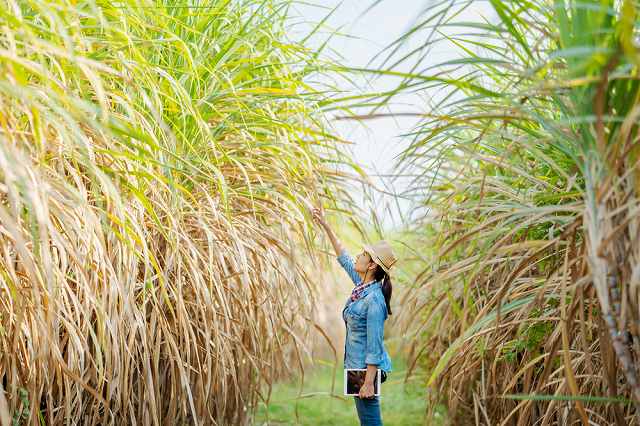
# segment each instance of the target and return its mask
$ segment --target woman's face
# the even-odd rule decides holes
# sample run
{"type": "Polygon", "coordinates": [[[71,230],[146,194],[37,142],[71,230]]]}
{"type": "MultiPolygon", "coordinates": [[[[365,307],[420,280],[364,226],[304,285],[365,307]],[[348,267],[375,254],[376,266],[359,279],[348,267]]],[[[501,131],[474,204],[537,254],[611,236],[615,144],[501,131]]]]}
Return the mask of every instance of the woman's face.
{"type": "Polygon", "coordinates": [[[371,257],[367,252],[363,251],[356,256],[355,261],[355,265],[354,265],[356,272],[365,273],[369,269],[375,268],[375,263],[371,261],[371,257]]]}

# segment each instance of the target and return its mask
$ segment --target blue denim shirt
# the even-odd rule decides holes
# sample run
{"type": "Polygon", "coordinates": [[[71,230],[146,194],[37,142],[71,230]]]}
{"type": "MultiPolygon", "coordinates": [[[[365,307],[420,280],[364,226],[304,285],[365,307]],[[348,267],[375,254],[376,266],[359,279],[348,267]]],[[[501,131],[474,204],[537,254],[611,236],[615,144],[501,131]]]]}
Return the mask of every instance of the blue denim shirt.
{"type": "MultiPolygon", "coordinates": [[[[367,368],[366,364],[374,364],[386,372],[392,371],[391,360],[383,344],[384,322],[388,316],[385,300],[381,290],[382,281],[378,281],[365,287],[359,298],[355,301],[351,301],[349,296],[343,309],[342,314],[346,329],[344,364],[344,368],[367,368]]],[[[345,270],[355,285],[361,284],[361,278],[355,270],[353,258],[344,249],[336,259],[345,270]]]]}

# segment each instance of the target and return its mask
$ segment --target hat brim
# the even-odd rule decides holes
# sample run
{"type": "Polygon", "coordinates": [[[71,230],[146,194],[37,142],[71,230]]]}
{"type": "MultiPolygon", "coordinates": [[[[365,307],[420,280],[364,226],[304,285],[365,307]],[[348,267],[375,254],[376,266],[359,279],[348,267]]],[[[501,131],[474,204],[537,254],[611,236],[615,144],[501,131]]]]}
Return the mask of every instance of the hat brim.
{"type": "Polygon", "coordinates": [[[386,267],[380,259],[379,257],[373,248],[369,245],[365,244],[364,246],[363,244],[363,250],[368,253],[371,257],[372,261],[378,265],[388,274],[389,274],[389,268],[386,267]]]}

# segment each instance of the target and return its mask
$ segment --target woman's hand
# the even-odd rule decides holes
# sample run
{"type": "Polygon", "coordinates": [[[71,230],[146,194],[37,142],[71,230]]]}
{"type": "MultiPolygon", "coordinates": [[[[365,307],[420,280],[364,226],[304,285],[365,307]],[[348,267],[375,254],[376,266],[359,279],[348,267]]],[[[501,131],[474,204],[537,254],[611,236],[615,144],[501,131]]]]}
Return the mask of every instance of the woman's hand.
{"type": "Polygon", "coordinates": [[[325,227],[327,223],[325,217],[323,209],[321,205],[319,208],[315,208],[312,210],[313,220],[319,224],[325,227]]]}
{"type": "Polygon", "coordinates": [[[338,257],[344,249],[340,241],[336,236],[331,228],[328,224],[325,218],[324,210],[321,205],[318,207],[312,209],[312,216],[314,221],[321,225],[326,232],[330,240],[336,254],[338,257]]]}
{"type": "Polygon", "coordinates": [[[370,398],[374,397],[374,387],[373,383],[370,383],[366,381],[365,382],[361,387],[359,391],[359,398],[370,398]]]}

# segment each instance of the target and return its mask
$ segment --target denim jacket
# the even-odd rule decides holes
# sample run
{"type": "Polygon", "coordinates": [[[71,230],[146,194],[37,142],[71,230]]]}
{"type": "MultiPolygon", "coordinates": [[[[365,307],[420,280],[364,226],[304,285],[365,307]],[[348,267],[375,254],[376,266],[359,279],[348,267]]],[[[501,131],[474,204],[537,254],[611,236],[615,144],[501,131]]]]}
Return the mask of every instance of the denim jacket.
{"type": "MultiPolygon", "coordinates": [[[[385,300],[381,290],[382,281],[378,281],[364,288],[358,300],[352,302],[349,297],[341,313],[345,322],[346,330],[344,361],[344,368],[366,368],[368,364],[374,364],[387,373],[392,370],[391,360],[383,344],[384,322],[388,316],[385,300]]],[[[355,285],[361,284],[361,279],[354,267],[354,260],[344,249],[336,259],[345,270],[355,285]]]]}

